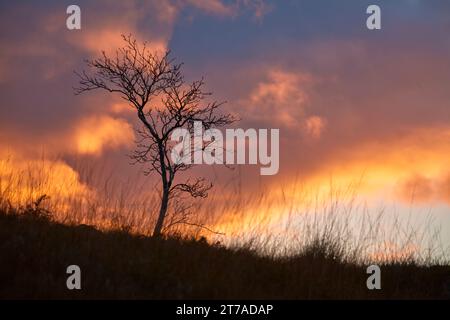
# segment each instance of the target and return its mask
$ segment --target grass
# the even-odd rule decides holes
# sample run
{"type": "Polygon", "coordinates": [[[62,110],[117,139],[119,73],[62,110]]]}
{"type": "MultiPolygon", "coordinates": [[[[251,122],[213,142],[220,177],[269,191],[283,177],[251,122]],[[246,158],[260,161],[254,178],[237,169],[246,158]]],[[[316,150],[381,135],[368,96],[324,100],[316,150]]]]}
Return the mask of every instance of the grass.
{"type": "Polygon", "coordinates": [[[431,221],[422,220],[417,229],[407,220],[394,219],[392,214],[383,216],[383,212],[374,216],[365,213],[365,207],[356,205],[354,195],[358,187],[350,188],[348,193],[330,192],[330,202],[313,201],[310,206],[298,209],[295,204],[318,198],[302,191],[288,196],[282,191],[280,201],[267,197],[270,191],[248,197],[217,191],[200,206],[193,207],[200,222],[227,235],[212,234],[200,228],[176,228],[159,240],[148,235],[155,218],[151,213],[157,211],[159,197],[135,179],[114,183],[110,177],[96,177],[100,169],[82,167],[75,169],[61,161],[35,161],[31,163],[6,160],[0,163],[0,298],[65,299],[300,299],[450,299],[450,267],[447,248],[440,242],[440,229],[433,230],[431,221]],[[374,262],[381,266],[381,290],[369,291],[366,286],[366,267],[374,262]],[[66,268],[71,264],[79,265],[82,273],[82,291],[66,289],[66,268]],[[276,208],[291,208],[286,214],[276,208]]]}
{"type": "Polygon", "coordinates": [[[346,261],[335,247],[319,241],[304,248],[297,254],[287,257],[261,256],[249,249],[232,249],[210,244],[204,239],[169,238],[159,239],[131,234],[126,231],[100,231],[88,226],[70,226],[52,221],[43,213],[30,207],[19,211],[12,209],[0,212],[0,299],[28,298],[32,299],[270,299],[450,299],[450,266],[428,266],[418,265],[412,261],[399,263],[392,262],[382,264],[382,290],[369,291],[366,286],[366,266],[346,261]],[[82,290],[66,290],[66,267],[72,264],[80,265],[82,275],[82,290]]]}

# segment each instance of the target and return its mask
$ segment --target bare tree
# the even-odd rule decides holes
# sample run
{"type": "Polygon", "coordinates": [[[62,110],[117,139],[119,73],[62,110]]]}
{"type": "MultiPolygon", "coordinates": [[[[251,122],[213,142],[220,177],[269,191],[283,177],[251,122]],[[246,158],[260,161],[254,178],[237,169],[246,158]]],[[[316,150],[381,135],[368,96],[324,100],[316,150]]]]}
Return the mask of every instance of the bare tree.
{"type": "MultiPolygon", "coordinates": [[[[79,78],[79,85],[75,90],[76,94],[99,89],[117,94],[129,103],[131,107],[135,109],[143,129],[137,130],[139,138],[136,142],[138,146],[131,156],[133,163],[141,163],[146,166],[145,175],[156,172],[161,177],[161,201],[159,213],[153,232],[153,236],[160,236],[164,229],[165,220],[171,200],[184,194],[190,197],[206,197],[209,190],[212,186],[202,178],[180,182],[175,182],[177,173],[190,169],[192,164],[170,162],[171,145],[170,140],[171,133],[178,128],[187,128],[191,133],[194,121],[201,121],[205,130],[210,128],[223,126],[231,123],[235,120],[231,114],[220,114],[218,110],[222,103],[206,101],[210,93],[204,91],[204,80],[186,83],[181,72],[181,63],[177,64],[170,57],[169,51],[162,55],[151,51],[145,42],[141,46],[132,36],[123,36],[124,46],[118,49],[113,57],[109,57],[104,51],[99,59],[85,60],[89,71],[76,72],[79,78]]],[[[186,223],[186,213],[190,206],[179,208],[181,215],[179,219],[172,218],[169,224],[186,223]]]]}

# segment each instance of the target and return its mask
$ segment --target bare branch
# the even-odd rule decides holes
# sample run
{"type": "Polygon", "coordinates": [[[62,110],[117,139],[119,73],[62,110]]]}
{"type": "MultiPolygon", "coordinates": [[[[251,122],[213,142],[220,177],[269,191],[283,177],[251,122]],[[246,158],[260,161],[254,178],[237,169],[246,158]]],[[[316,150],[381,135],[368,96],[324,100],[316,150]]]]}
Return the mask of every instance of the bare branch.
{"type": "Polygon", "coordinates": [[[185,194],[195,198],[205,198],[212,187],[202,177],[195,180],[175,183],[177,173],[189,170],[193,166],[189,164],[175,164],[170,161],[170,137],[173,131],[179,128],[185,128],[191,131],[195,121],[200,121],[205,129],[222,127],[237,120],[230,114],[219,114],[219,109],[224,103],[213,101],[205,102],[212,94],[203,90],[204,78],[189,84],[185,82],[181,72],[182,63],[177,64],[171,57],[169,50],[161,55],[150,50],[147,43],[139,44],[131,35],[123,36],[124,46],[118,49],[112,57],[103,52],[100,57],[86,61],[88,71],[75,72],[79,79],[79,86],[74,89],[76,95],[96,90],[100,90],[119,95],[123,99],[136,111],[137,117],[142,125],[141,129],[137,130],[136,148],[130,156],[132,164],[141,164],[145,165],[144,174],[150,174],[155,171],[161,178],[161,207],[157,223],[155,227],[154,235],[159,235],[164,226],[164,220],[167,214],[170,200],[185,194]]]}

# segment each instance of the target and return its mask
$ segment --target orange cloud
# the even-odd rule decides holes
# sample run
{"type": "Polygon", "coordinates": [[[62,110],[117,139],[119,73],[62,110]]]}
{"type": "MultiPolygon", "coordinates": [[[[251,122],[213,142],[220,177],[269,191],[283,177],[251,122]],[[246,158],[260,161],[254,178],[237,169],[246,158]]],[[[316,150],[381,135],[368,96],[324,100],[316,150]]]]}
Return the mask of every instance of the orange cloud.
{"type": "MultiPolygon", "coordinates": [[[[297,177],[290,174],[287,178],[275,179],[267,187],[267,192],[262,191],[261,196],[249,194],[238,202],[225,200],[224,208],[218,208],[224,213],[213,223],[214,228],[229,235],[247,236],[251,237],[257,234],[269,234],[283,233],[283,228],[298,217],[330,211],[337,215],[356,214],[378,210],[379,200],[386,206],[390,203],[423,204],[430,206],[443,203],[450,204],[450,174],[448,163],[450,156],[450,127],[439,128],[418,128],[399,136],[387,138],[383,141],[364,142],[349,149],[330,152],[326,158],[321,160],[316,170],[302,173],[297,177]]],[[[414,253],[413,247],[392,247],[389,252],[373,252],[370,257],[374,259],[396,258],[400,259],[414,253]]],[[[224,190],[223,195],[229,190],[224,190]]]]}
{"type": "Polygon", "coordinates": [[[397,191],[399,198],[406,202],[419,203],[426,203],[443,201],[450,204],[450,170],[446,175],[444,171],[444,176],[432,177],[427,177],[421,174],[417,173],[406,179],[399,184],[397,191]]]}
{"type": "Polygon", "coordinates": [[[398,199],[405,201],[410,201],[413,190],[418,201],[448,202],[449,178],[448,158],[450,160],[450,128],[444,127],[440,128],[420,128],[412,130],[404,135],[387,138],[383,141],[374,141],[364,142],[349,149],[333,151],[314,172],[308,172],[303,178],[305,184],[320,189],[322,194],[327,194],[329,185],[331,179],[334,187],[338,189],[345,189],[352,185],[358,184],[358,195],[370,198],[382,195],[385,200],[398,199]]]}
{"type": "Polygon", "coordinates": [[[134,134],[131,125],[124,120],[120,119],[116,119],[108,116],[94,116],[82,120],[78,125],[74,136],[76,149],[76,152],[80,154],[86,154],[97,155],[101,154],[104,149],[111,148],[117,148],[123,146],[128,146],[134,142],[134,134]]]}
{"type": "Polygon", "coordinates": [[[111,112],[115,114],[125,114],[130,113],[134,111],[132,107],[129,107],[131,106],[127,104],[122,102],[123,103],[113,103],[110,108],[111,112]]]}
{"type": "Polygon", "coordinates": [[[27,159],[11,153],[0,161],[0,198],[9,200],[12,204],[25,205],[31,203],[43,195],[49,196],[55,205],[60,204],[70,198],[81,199],[94,196],[94,191],[80,181],[80,177],[78,173],[66,163],[60,160],[45,160],[27,159]]]}

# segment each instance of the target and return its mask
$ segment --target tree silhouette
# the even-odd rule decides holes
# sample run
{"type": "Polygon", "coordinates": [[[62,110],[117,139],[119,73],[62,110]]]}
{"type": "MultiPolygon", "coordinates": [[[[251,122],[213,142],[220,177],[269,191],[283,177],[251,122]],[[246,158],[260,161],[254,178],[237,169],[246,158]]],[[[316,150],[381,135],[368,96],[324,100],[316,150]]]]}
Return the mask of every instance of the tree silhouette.
{"type": "MultiPolygon", "coordinates": [[[[116,50],[115,56],[110,57],[103,51],[101,57],[91,60],[85,60],[89,71],[76,72],[79,78],[79,85],[75,90],[76,95],[90,91],[100,89],[110,93],[117,94],[126,101],[134,108],[142,126],[137,132],[139,137],[136,150],[130,155],[134,163],[142,163],[147,167],[143,172],[147,175],[155,172],[161,177],[161,201],[159,213],[152,236],[160,236],[163,232],[170,201],[175,198],[184,196],[205,198],[212,185],[202,178],[188,179],[182,182],[175,182],[177,173],[190,169],[192,164],[170,162],[171,143],[170,136],[175,129],[185,128],[192,132],[194,121],[202,121],[203,129],[216,128],[232,123],[235,119],[231,114],[220,114],[218,110],[222,104],[216,101],[205,102],[210,93],[203,91],[204,83],[203,79],[190,83],[186,83],[181,71],[182,64],[171,59],[169,51],[162,55],[151,51],[146,43],[140,44],[130,35],[123,36],[124,46],[116,50]]],[[[174,208],[180,215],[169,222],[170,226],[180,223],[188,223],[187,218],[190,207],[186,205],[180,205],[180,201],[175,201],[174,208]]]]}

